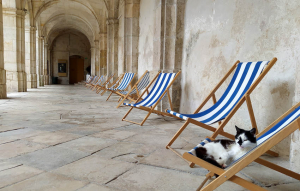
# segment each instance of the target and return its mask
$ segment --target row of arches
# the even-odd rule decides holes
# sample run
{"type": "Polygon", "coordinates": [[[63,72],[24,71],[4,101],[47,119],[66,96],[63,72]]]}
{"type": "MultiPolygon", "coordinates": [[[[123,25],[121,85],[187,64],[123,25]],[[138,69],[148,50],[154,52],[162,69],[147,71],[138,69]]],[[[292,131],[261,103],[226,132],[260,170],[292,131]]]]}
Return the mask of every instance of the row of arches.
{"type": "Polygon", "coordinates": [[[101,71],[106,74],[107,25],[107,20],[109,16],[109,11],[114,12],[118,1],[111,1],[103,0],[99,1],[91,0],[43,0],[39,1],[23,0],[2,0],[1,14],[2,20],[0,24],[3,28],[2,36],[4,41],[0,43],[2,58],[0,66],[1,78],[0,82],[1,88],[1,98],[5,98],[8,92],[20,92],[27,91],[27,88],[35,88],[46,85],[52,82],[51,77],[59,77],[63,83],[69,83],[69,73],[67,77],[57,76],[58,61],[64,59],[69,63],[70,57],[77,55],[84,59],[84,72],[89,73],[85,69],[91,66],[91,71],[92,75],[99,75],[101,71]],[[110,11],[109,7],[113,7],[110,11]]]}

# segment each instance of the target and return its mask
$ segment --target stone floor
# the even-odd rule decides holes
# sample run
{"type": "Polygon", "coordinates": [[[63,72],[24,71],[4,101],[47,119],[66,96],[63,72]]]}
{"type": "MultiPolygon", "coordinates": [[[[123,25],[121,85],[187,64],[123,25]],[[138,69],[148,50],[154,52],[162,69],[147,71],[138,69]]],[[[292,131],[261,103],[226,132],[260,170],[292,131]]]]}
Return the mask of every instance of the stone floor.
{"type": "MultiPolygon", "coordinates": [[[[187,163],[165,148],[167,143],[183,123],[179,120],[152,115],[143,127],[121,121],[122,116],[127,112],[128,108],[124,107],[115,109],[117,97],[112,97],[109,101],[105,101],[107,94],[102,97],[79,85],[74,86],[51,85],[37,89],[31,89],[25,93],[9,93],[9,99],[0,100],[0,190],[6,191],[27,190],[45,190],[66,191],[70,190],[87,191],[97,190],[110,191],[115,191],[127,190],[131,191],[156,190],[181,190],[185,191],[194,190],[199,186],[207,171],[199,167],[189,168],[187,163]]],[[[252,164],[238,174],[243,178],[273,191],[282,190],[299,190],[300,185],[299,181],[287,177],[257,164],[252,164]]],[[[211,133],[194,126],[190,125],[173,145],[182,152],[190,149],[211,133]]],[[[281,157],[277,158],[265,156],[268,160],[289,168],[288,158],[281,157]]],[[[227,182],[216,190],[244,190],[243,188],[231,182],[227,182]]],[[[129,119],[139,121],[145,116],[144,112],[134,110],[129,119]]]]}

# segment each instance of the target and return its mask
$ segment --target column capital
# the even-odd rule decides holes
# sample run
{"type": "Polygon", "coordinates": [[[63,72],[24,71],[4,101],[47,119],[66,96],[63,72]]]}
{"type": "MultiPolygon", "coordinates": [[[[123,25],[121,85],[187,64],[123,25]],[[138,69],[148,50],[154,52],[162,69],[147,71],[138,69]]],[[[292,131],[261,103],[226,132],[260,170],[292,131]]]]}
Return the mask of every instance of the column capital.
{"type": "Polygon", "coordinates": [[[119,22],[120,21],[116,18],[107,18],[106,20],[106,24],[110,25],[113,24],[118,24],[119,22]]]}

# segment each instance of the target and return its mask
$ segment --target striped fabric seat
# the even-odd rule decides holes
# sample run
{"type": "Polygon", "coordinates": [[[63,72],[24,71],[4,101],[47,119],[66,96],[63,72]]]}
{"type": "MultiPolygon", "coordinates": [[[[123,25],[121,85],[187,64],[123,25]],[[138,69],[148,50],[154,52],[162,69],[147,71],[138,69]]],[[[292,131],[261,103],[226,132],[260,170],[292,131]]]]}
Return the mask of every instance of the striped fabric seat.
{"type": "MultiPolygon", "coordinates": [[[[146,88],[150,82],[150,74],[151,73],[147,72],[138,84],[137,87],[138,91],[140,91],[146,88]]],[[[138,93],[137,92],[136,88],[135,87],[130,93],[130,95],[138,93]]],[[[128,91],[118,91],[122,94],[127,95],[128,93],[128,91]]]]}
{"type": "Polygon", "coordinates": [[[146,98],[136,104],[124,103],[122,104],[129,106],[138,107],[140,106],[149,107],[155,104],[158,100],[169,85],[173,80],[176,74],[177,73],[160,73],[153,87],[150,92],[146,97],[146,98]]]}
{"type": "Polygon", "coordinates": [[[100,85],[102,82],[104,78],[104,76],[102,75],[95,84],[96,85],[100,85]]]}
{"type": "Polygon", "coordinates": [[[92,81],[94,77],[92,76],[90,76],[86,81],[86,83],[88,83],[92,81]]]}
{"type": "MultiPolygon", "coordinates": [[[[253,150],[263,143],[269,139],[277,133],[295,120],[299,117],[300,117],[300,107],[297,107],[297,108],[280,121],[275,125],[263,134],[257,139],[257,146],[242,156],[238,159],[232,162],[228,167],[234,164],[240,160],[253,150]]],[[[187,153],[189,153],[193,155],[195,155],[195,149],[199,148],[200,147],[212,141],[208,138],[207,137],[204,141],[199,144],[194,148],[187,153]]]]}
{"type": "Polygon", "coordinates": [[[123,78],[122,79],[122,80],[118,87],[117,88],[113,88],[115,87],[115,84],[110,88],[109,89],[114,91],[119,90],[125,90],[131,81],[134,76],[134,73],[125,73],[123,78]]]}
{"type": "Polygon", "coordinates": [[[232,79],[229,85],[224,93],[218,101],[210,108],[204,111],[194,114],[184,114],[173,112],[175,111],[167,110],[168,114],[169,113],[185,120],[190,118],[208,125],[218,122],[225,118],[239,101],[244,95],[253,83],[259,76],[263,70],[270,61],[261,61],[259,62],[243,62],[239,63],[234,74],[232,79]]]}

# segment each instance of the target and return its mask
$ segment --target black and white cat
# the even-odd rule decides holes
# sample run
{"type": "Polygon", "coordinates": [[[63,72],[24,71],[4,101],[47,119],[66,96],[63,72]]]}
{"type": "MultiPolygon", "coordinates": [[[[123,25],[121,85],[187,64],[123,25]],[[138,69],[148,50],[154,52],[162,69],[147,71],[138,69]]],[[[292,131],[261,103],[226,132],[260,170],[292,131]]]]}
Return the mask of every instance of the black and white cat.
{"type": "Polygon", "coordinates": [[[196,148],[195,151],[196,156],[212,164],[221,168],[224,168],[232,162],[238,159],[257,145],[255,133],[256,133],[256,129],[254,128],[249,131],[241,129],[236,126],[235,125],[236,129],[235,141],[224,139],[220,139],[207,143],[203,146],[196,148]]]}

